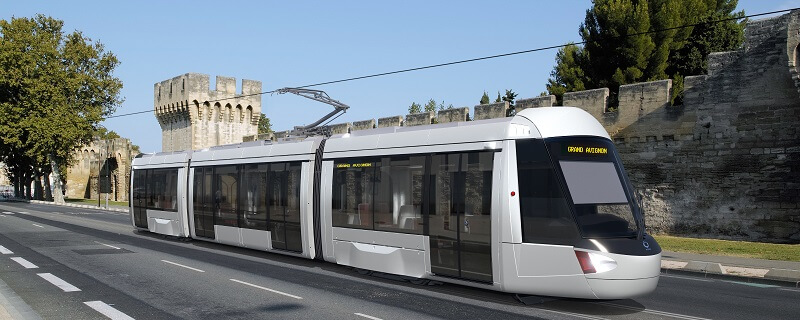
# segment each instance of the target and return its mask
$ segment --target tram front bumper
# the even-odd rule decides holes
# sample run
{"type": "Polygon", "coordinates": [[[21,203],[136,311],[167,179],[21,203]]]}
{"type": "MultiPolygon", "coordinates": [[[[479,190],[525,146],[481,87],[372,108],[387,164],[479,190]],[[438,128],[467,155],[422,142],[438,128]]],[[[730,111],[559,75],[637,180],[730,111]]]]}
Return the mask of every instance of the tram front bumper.
{"type": "Polygon", "coordinates": [[[611,271],[593,274],[586,274],[586,279],[592,291],[598,299],[620,299],[631,298],[645,295],[653,292],[656,288],[659,281],[661,254],[646,256],[636,256],[602,253],[616,261],[617,267],[611,271]]]}

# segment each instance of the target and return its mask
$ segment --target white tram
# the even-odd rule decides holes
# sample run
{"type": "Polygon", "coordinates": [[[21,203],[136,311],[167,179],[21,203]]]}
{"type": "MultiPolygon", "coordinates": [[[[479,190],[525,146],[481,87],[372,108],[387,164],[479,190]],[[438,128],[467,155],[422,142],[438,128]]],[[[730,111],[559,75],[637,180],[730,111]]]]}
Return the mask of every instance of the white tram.
{"type": "Polygon", "coordinates": [[[133,163],[131,217],[134,227],[156,233],[221,243],[330,262],[375,271],[514,293],[592,299],[628,298],[653,292],[659,280],[661,249],[653,238],[645,234],[643,217],[617,153],[604,128],[589,114],[574,107],[525,109],[513,117],[425,126],[383,128],[292,142],[254,142],[215,147],[205,150],[137,156],[133,163]]]}

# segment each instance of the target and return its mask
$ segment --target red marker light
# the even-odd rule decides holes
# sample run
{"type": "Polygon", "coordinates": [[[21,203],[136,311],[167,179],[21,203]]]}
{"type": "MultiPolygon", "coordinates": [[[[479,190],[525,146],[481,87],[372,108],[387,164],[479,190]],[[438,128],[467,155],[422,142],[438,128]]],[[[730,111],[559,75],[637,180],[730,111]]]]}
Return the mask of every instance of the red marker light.
{"type": "Polygon", "coordinates": [[[511,191],[511,195],[512,197],[515,196],[516,192],[515,194],[515,191],[511,191]]]}

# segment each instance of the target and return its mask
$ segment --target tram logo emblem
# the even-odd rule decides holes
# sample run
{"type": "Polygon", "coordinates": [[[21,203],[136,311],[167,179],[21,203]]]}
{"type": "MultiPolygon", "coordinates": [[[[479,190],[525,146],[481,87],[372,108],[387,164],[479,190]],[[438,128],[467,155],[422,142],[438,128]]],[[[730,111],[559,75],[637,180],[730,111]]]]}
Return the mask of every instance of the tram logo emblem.
{"type": "Polygon", "coordinates": [[[647,241],[643,241],[642,244],[644,248],[648,251],[652,250],[651,249],[649,243],[647,241]]]}

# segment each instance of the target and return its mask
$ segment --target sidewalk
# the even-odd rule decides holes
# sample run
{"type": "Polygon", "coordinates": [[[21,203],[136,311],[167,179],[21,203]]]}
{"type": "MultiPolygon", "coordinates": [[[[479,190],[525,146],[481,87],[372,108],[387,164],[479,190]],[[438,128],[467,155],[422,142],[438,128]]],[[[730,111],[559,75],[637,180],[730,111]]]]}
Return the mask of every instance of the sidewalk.
{"type": "Polygon", "coordinates": [[[708,277],[738,279],[750,282],[767,282],[778,285],[796,287],[800,288],[800,262],[768,260],[748,258],[677,252],[663,251],[661,264],[663,273],[698,273],[708,277]]]}

